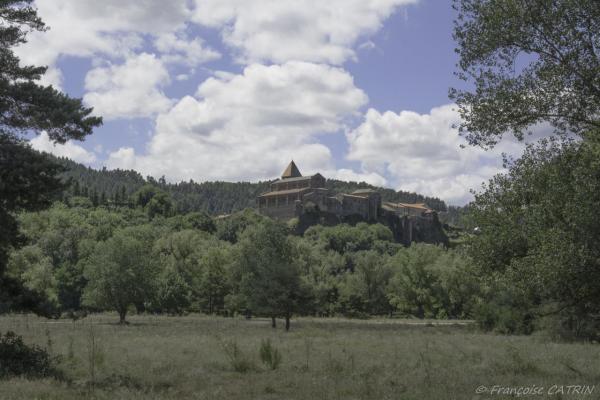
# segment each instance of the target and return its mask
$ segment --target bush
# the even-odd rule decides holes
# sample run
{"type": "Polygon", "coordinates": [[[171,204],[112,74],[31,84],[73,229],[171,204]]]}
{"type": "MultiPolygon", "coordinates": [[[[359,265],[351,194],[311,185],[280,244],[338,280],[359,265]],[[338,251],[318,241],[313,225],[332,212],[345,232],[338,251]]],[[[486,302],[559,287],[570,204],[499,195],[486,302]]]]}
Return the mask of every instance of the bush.
{"type": "Polygon", "coordinates": [[[229,341],[221,342],[221,346],[223,349],[233,370],[236,372],[245,373],[253,369],[254,369],[254,365],[242,351],[234,340],[229,341]]]}
{"type": "Polygon", "coordinates": [[[279,366],[281,364],[282,358],[281,354],[277,348],[272,345],[270,339],[266,339],[261,341],[260,351],[259,351],[261,362],[262,360],[263,364],[272,370],[276,370],[279,366]]]}
{"type": "Polygon", "coordinates": [[[57,377],[60,375],[53,365],[53,360],[46,350],[34,345],[29,346],[24,343],[21,336],[16,335],[14,332],[9,331],[4,335],[0,335],[0,379],[8,378],[16,376],[24,376],[28,378],[53,377],[57,377]]]}
{"type": "Polygon", "coordinates": [[[504,304],[500,304],[493,302],[488,303],[481,303],[476,306],[474,312],[474,316],[480,328],[485,331],[492,331],[503,334],[532,334],[534,327],[532,314],[515,306],[511,306],[504,304]]]}

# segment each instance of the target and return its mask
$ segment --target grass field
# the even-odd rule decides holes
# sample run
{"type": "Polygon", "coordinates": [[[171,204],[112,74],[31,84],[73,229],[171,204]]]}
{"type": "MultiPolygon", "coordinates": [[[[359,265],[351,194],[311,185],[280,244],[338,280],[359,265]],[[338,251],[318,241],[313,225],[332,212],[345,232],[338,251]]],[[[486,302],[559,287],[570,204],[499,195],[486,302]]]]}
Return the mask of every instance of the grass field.
{"type": "Polygon", "coordinates": [[[67,381],[13,379],[0,382],[0,399],[71,399],[86,398],[111,399],[334,399],[476,399],[509,397],[488,393],[494,385],[506,387],[543,387],[542,394],[526,398],[600,399],[600,377],[600,345],[555,343],[541,336],[503,336],[480,333],[468,325],[420,325],[398,320],[297,319],[292,321],[291,331],[286,333],[281,322],[276,330],[270,328],[270,320],[262,319],[247,320],[193,315],[182,317],[131,316],[128,326],[116,325],[117,315],[103,314],[72,322],[68,320],[47,320],[30,316],[0,316],[0,331],[12,330],[23,336],[27,343],[35,343],[60,356],[60,368],[66,373],[67,381]],[[261,341],[269,338],[282,355],[280,368],[272,370],[263,364],[259,356],[261,341]],[[593,392],[585,395],[567,394],[567,385],[588,385],[593,392]],[[488,390],[476,395],[476,389],[483,385],[488,390]],[[554,392],[547,394],[556,385],[554,392]]]}

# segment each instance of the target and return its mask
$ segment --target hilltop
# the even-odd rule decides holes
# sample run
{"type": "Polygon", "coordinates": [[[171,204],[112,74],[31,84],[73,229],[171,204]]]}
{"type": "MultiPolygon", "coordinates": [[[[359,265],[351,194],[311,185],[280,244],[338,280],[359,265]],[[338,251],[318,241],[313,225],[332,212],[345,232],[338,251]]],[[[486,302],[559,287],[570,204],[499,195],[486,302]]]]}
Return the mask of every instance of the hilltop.
{"type": "MultiPolygon", "coordinates": [[[[159,187],[170,195],[174,202],[178,212],[183,213],[198,211],[204,211],[211,215],[228,214],[248,208],[254,208],[257,195],[269,190],[270,181],[248,182],[197,182],[193,181],[174,183],[168,183],[164,177],[157,180],[152,177],[143,177],[139,172],[131,170],[122,170],[94,169],[75,162],[66,158],[56,158],[57,162],[64,166],[66,170],[61,174],[65,180],[71,180],[71,187],[76,186],[79,193],[91,198],[95,195],[99,199],[110,201],[130,196],[145,184],[151,184],[159,187]]],[[[361,189],[372,189],[381,192],[383,201],[411,203],[425,203],[434,210],[442,212],[449,210],[446,203],[438,198],[425,196],[417,193],[402,191],[396,191],[392,189],[372,186],[364,182],[346,182],[327,178],[326,187],[334,193],[346,193],[361,189]]]]}

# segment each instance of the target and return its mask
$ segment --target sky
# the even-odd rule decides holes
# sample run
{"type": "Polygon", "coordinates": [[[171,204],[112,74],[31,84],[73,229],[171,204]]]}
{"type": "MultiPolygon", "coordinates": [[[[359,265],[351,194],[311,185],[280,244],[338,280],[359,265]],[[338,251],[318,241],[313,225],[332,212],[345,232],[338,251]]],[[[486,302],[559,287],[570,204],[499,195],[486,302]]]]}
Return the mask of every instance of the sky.
{"type": "Polygon", "coordinates": [[[23,64],[47,65],[49,69],[42,81],[80,99],[104,119],[104,124],[82,142],[73,141],[55,146],[44,133],[31,139],[32,147],[92,166],[138,170],[144,176],[164,177],[169,181],[256,181],[277,178],[292,158],[305,176],[318,172],[329,178],[357,181],[438,197],[453,205],[463,205],[472,199],[471,189],[477,189],[493,175],[503,171],[501,154],[520,155],[523,145],[507,139],[490,151],[468,146],[453,126],[460,121],[456,108],[448,98],[448,88],[465,86],[453,76],[457,60],[452,34],[454,14],[450,1],[428,0],[184,0],[34,0],[39,14],[50,30],[30,33],[27,43],[15,49],[23,64]]]}

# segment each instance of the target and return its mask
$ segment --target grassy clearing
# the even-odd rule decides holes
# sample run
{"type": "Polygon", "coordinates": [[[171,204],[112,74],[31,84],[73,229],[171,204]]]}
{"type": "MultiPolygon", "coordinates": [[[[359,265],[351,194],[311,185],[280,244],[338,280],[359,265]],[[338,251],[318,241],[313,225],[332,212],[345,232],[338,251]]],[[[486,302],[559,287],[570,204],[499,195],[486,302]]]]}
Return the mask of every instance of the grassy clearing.
{"type": "MultiPolygon", "coordinates": [[[[128,326],[118,326],[116,315],[102,314],[74,322],[63,320],[51,321],[30,316],[6,316],[0,318],[0,331],[12,330],[23,336],[26,342],[40,345],[61,356],[60,366],[70,381],[12,379],[0,382],[0,399],[73,399],[90,397],[103,399],[440,399],[503,398],[474,394],[479,385],[500,385],[509,386],[600,385],[600,345],[553,343],[540,336],[500,336],[480,333],[465,325],[416,325],[394,320],[299,319],[293,321],[291,331],[285,334],[282,323],[275,331],[270,326],[270,320],[262,319],[245,320],[192,315],[184,317],[132,316],[128,326]],[[261,362],[260,351],[266,340],[281,354],[281,364],[274,369],[261,362]]],[[[600,386],[591,395],[584,398],[599,398],[600,386]]]]}

